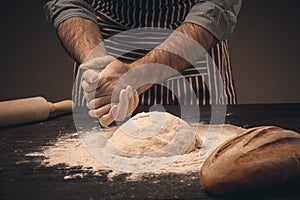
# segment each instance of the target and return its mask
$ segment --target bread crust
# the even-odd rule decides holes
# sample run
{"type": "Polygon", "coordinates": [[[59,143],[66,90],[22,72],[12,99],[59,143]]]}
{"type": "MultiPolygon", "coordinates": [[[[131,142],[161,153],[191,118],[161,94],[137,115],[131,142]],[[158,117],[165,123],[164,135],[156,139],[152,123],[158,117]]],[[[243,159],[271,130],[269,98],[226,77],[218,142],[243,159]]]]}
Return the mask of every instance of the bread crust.
{"type": "Polygon", "coordinates": [[[200,177],[201,183],[205,190],[213,194],[222,194],[240,191],[251,190],[282,184],[293,178],[300,179],[300,134],[290,130],[285,130],[281,128],[273,126],[262,126],[248,129],[238,136],[224,143],[215,149],[209,156],[204,163],[200,173],[200,177]]]}

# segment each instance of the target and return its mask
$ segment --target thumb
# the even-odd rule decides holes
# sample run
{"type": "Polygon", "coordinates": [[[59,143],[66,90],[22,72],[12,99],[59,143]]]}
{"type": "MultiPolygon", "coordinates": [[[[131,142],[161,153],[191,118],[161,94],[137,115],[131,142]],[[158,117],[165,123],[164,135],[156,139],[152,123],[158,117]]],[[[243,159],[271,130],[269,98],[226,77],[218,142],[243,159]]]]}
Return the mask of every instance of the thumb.
{"type": "Polygon", "coordinates": [[[114,120],[115,122],[114,116],[114,112],[115,114],[117,109],[118,109],[117,105],[114,105],[114,107],[113,105],[109,111],[109,113],[104,115],[99,118],[98,119],[99,123],[104,127],[108,127],[114,120]]]}

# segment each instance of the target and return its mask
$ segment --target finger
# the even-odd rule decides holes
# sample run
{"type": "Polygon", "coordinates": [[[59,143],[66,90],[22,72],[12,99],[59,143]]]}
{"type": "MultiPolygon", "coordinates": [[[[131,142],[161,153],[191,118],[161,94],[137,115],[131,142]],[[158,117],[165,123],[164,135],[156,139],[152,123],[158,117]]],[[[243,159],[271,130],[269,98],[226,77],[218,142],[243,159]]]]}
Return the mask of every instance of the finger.
{"type": "Polygon", "coordinates": [[[117,113],[115,117],[115,120],[118,121],[122,121],[126,118],[127,114],[128,106],[129,102],[128,101],[128,94],[126,89],[125,89],[121,90],[121,91],[119,95],[119,100],[117,113]]]}
{"type": "Polygon", "coordinates": [[[130,98],[130,96],[132,93],[132,88],[129,84],[126,88],[127,93],[129,94],[128,98],[130,98]]]}
{"type": "Polygon", "coordinates": [[[110,109],[109,113],[104,115],[98,119],[99,123],[103,126],[106,127],[110,125],[115,119],[114,118],[114,113],[116,113],[117,108],[118,110],[117,105],[115,105],[110,109]]]}
{"type": "Polygon", "coordinates": [[[134,97],[132,93],[129,97],[128,109],[127,113],[127,117],[129,117],[130,116],[132,111],[134,108],[134,97]]]}
{"type": "Polygon", "coordinates": [[[93,90],[95,91],[88,92],[84,92],[84,96],[87,102],[89,102],[94,99],[96,98],[97,90],[93,90]]]}
{"type": "Polygon", "coordinates": [[[81,86],[85,92],[89,93],[97,89],[98,84],[96,83],[88,83],[87,81],[83,80],[81,84],[81,86]]]}
{"type": "MultiPolygon", "coordinates": [[[[98,87],[97,89],[90,92],[84,92],[84,96],[87,101],[88,102],[89,102],[97,98],[108,97],[106,96],[111,96],[111,94],[105,93],[100,90],[99,89],[98,87]]],[[[103,101],[100,102],[104,101],[102,102],[107,102],[108,104],[108,101],[101,100],[103,101]]]]}
{"type": "Polygon", "coordinates": [[[139,97],[137,92],[138,91],[134,90],[129,101],[129,103],[127,117],[130,117],[138,105],[139,101],[139,97]]]}
{"type": "Polygon", "coordinates": [[[129,114],[132,109],[133,109],[134,103],[132,93],[132,89],[130,85],[129,84],[126,88],[126,89],[128,96],[127,94],[128,102],[128,109],[126,115],[127,117],[130,116],[129,114]]]}
{"type": "MultiPolygon", "coordinates": [[[[87,101],[88,102],[89,102],[98,97],[101,98],[99,97],[100,91],[98,90],[94,90],[90,92],[84,92],[84,96],[87,101]]],[[[103,96],[108,96],[106,95],[105,95],[103,96]]]]}
{"type": "Polygon", "coordinates": [[[84,71],[82,76],[83,80],[87,81],[89,83],[96,83],[99,79],[99,75],[100,71],[95,70],[91,69],[87,69],[89,70],[84,71]]]}
{"type": "Polygon", "coordinates": [[[109,95],[107,96],[106,96],[95,98],[88,102],[87,101],[87,106],[89,109],[93,109],[101,107],[107,104],[111,103],[111,96],[109,95]]]}
{"type": "Polygon", "coordinates": [[[134,103],[135,107],[134,105],[134,111],[136,109],[139,103],[139,95],[137,91],[135,89],[133,93],[134,99],[134,103]]]}
{"type": "Polygon", "coordinates": [[[85,98],[88,102],[98,97],[111,96],[111,92],[110,92],[108,87],[108,90],[106,85],[102,86],[98,84],[96,90],[91,90],[93,91],[87,92],[85,90],[84,95],[85,98]]]}
{"type": "Polygon", "coordinates": [[[117,59],[112,56],[108,55],[106,56],[100,57],[92,59],[80,65],[80,68],[85,69],[102,69],[106,67],[109,63],[117,59]]]}
{"type": "Polygon", "coordinates": [[[111,104],[108,104],[106,105],[96,109],[92,110],[89,111],[89,115],[92,117],[96,117],[99,118],[103,116],[104,114],[108,113],[111,107],[111,104]]]}

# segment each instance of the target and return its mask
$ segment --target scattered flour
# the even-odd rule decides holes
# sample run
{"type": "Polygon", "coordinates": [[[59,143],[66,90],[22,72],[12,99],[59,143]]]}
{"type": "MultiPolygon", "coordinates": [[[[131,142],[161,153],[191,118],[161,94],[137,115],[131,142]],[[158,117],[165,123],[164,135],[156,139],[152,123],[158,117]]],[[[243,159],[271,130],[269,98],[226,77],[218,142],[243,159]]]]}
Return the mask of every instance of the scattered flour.
{"type": "MultiPolygon", "coordinates": [[[[91,173],[96,176],[102,174],[99,172],[108,171],[108,178],[111,179],[116,176],[125,173],[114,169],[110,167],[106,166],[97,160],[89,153],[80,137],[78,133],[70,133],[59,137],[53,144],[54,145],[44,147],[42,152],[35,152],[26,155],[29,156],[41,156],[45,158],[42,162],[42,165],[52,167],[58,166],[66,169],[74,167],[80,168],[82,172],[69,175],[64,176],[65,179],[79,178],[83,178],[87,173],[91,173]]],[[[175,173],[182,174],[195,172],[199,172],[205,159],[205,157],[200,158],[198,149],[189,153],[181,155],[177,160],[163,168],[144,173],[133,173],[127,177],[127,181],[134,181],[150,174],[154,174],[175,173]]],[[[228,124],[224,124],[221,133],[218,138],[218,140],[214,148],[229,139],[236,136],[245,129],[228,124]]],[[[194,124],[193,127],[198,127],[197,131],[197,135],[204,143],[208,127],[221,126],[219,125],[194,124]]]]}

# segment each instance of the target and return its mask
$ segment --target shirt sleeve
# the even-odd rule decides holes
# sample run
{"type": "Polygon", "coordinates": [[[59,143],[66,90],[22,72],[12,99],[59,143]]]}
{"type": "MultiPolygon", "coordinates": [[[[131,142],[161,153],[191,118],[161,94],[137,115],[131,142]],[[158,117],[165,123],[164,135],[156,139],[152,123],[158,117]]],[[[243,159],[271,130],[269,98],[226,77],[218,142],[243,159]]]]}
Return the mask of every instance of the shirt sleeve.
{"type": "Polygon", "coordinates": [[[184,22],[188,22],[196,24],[203,27],[214,35],[220,41],[225,39],[233,33],[235,25],[237,20],[237,16],[241,8],[242,0],[198,0],[192,8],[186,17],[184,22]]]}
{"type": "Polygon", "coordinates": [[[44,5],[44,9],[47,20],[56,28],[64,21],[70,18],[75,17],[80,17],[91,20],[97,23],[97,19],[94,10],[91,5],[92,1],[93,0],[50,0],[44,5]]]}

